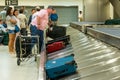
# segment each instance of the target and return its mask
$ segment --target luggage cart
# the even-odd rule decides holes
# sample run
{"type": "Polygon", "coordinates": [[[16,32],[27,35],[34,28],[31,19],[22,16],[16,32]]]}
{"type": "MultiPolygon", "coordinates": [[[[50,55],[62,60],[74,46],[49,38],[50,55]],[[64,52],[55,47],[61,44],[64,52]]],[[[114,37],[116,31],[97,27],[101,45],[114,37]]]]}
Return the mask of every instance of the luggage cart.
{"type": "Polygon", "coordinates": [[[35,57],[35,60],[36,62],[37,54],[39,54],[39,36],[25,36],[21,35],[17,37],[16,42],[16,47],[17,61],[17,65],[19,66],[21,62],[26,61],[24,60],[28,60],[32,57],[35,57]]]}

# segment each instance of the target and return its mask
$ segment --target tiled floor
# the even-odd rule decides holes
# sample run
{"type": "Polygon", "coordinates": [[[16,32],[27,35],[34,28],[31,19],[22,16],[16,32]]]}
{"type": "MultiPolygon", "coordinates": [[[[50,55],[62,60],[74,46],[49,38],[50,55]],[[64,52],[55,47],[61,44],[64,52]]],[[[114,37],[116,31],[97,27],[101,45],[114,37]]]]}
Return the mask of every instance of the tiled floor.
{"type": "Polygon", "coordinates": [[[21,63],[21,65],[19,66],[17,66],[17,58],[10,55],[9,55],[8,51],[8,47],[6,46],[0,46],[0,80],[37,80],[38,76],[38,70],[36,65],[37,65],[35,61],[34,63],[34,58],[32,58],[28,61],[21,63]]]}

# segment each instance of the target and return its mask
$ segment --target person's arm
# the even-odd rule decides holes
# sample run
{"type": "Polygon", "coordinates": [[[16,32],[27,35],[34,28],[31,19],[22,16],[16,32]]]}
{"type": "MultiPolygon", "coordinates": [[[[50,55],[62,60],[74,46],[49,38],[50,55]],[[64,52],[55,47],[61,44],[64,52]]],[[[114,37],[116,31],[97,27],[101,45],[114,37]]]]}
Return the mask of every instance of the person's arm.
{"type": "Polygon", "coordinates": [[[3,32],[7,32],[7,29],[2,25],[0,25],[0,27],[3,32]]]}
{"type": "Polygon", "coordinates": [[[17,22],[14,16],[13,17],[9,19],[12,24],[16,24],[17,22]]]}
{"type": "Polygon", "coordinates": [[[41,17],[37,16],[37,25],[40,25],[40,18],[41,17]]]}
{"type": "Polygon", "coordinates": [[[28,28],[27,17],[25,15],[25,27],[28,28]]]}
{"type": "Polygon", "coordinates": [[[32,15],[30,15],[28,22],[28,26],[30,24],[32,19],[32,15]]]}

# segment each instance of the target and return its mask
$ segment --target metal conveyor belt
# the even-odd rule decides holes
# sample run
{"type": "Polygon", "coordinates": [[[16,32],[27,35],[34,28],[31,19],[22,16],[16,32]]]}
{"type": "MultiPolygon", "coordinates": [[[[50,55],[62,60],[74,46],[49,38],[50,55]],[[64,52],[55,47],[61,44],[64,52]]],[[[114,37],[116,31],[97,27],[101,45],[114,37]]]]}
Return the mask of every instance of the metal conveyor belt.
{"type": "MultiPolygon", "coordinates": [[[[67,35],[68,33],[71,37],[71,44],[73,45],[69,45],[67,49],[64,49],[64,50],[60,52],[59,56],[63,56],[68,54],[70,53],[74,53],[75,55],[74,57],[78,65],[77,72],[75,74],[67,76],[65,76],[57,80],[120,80],[120,50],[119,50],[116,48],[104,43],[100,41],[85,35],[77,30],[70,27],[68,27],[67,30],[67,35]]],[[[57,56],[53,55],[55,56],[50,56],[53,54],[49,55],[48,54],[48,59],[51,59],[57,56]]]]}

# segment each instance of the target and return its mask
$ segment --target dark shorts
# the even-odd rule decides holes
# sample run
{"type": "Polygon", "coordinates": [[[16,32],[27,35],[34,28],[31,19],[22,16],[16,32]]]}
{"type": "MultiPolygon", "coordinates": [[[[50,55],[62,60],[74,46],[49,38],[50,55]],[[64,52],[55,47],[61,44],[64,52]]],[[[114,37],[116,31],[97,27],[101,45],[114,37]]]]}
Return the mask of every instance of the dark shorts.
{"type": "Polygon", "coordinates": [[[15,34],[15,30],[10,30],[9,28],[8,33],[11,34],[15,34]]]}
{"type": "Polygon", "coordinates": [[[18,26],[16,24],[15,26],[15,33],[20,32],[20,30],[18,26]]]}

